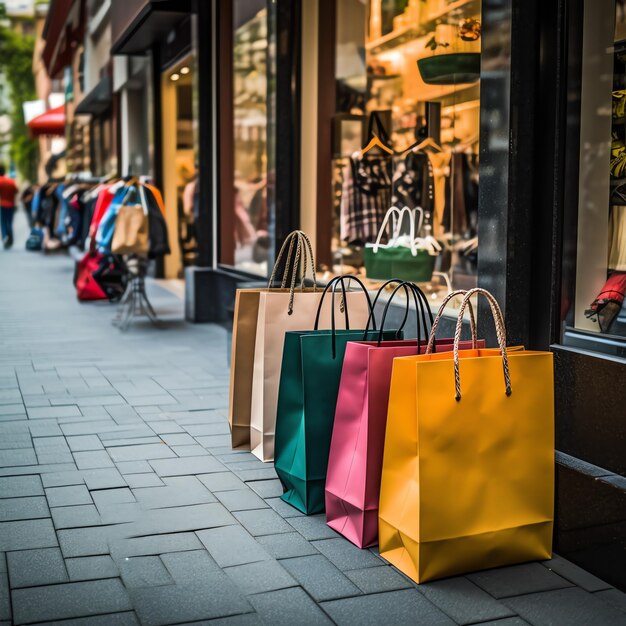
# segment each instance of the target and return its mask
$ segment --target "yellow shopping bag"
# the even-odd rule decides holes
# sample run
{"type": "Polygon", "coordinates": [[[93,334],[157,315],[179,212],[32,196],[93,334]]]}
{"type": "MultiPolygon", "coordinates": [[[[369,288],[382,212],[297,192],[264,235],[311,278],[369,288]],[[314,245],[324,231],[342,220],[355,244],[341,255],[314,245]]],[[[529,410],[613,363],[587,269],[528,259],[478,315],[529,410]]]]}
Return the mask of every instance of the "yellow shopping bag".
{"type": "Polygon", "coordinates": [[[506,349],[501,314],[493,296],[480,288],[468,291],[459,310],[454,352],[398,358],[394,360],[383,464],[379,512],[379,548],[382,556],[417,582],[537,559],[547,559],[551,557],[554,490],[554,417],[552,353],[506,349]],[[489,299],[498,331],[500,350],[458,350],[463,312],[471,296],[478,293],[489,299]]]}

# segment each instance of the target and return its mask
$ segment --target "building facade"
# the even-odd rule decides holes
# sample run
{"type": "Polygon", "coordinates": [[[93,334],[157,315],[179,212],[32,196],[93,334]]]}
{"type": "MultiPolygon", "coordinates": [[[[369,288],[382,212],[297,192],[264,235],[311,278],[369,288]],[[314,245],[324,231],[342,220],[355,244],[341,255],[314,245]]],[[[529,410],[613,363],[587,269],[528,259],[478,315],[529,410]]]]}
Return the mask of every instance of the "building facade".
{"type": "MultiPolygon", "coordinates": [[[[623,100],[626,92],[625,11],[622,0],[558,0],[552,3],[510,0],[305,0],[125,0],[110,5],[113,115],[118,139],[109,162],[118,175],[150,175],[163,190],[173,253],[158,271],[164,276],[186,278],[187,316],[191,321],[227,322],[237,286],[265,282],[279,246],[291,229],[303,228],[313,240],[320,275],[361,270],[390,202],[419,198],[420,250],[431,250],[424,287],[436,306],[449,288],[484,287],[496,295],[506,316],[509,343],[555,352],[557,431],[557,551],[615,585],[626,588],[623,563],[626,552],[626,423],[623,417],[625,400],[626,315],[622,307],[625,264],[622,182],[625,162],[623,100]],[[364,162],[361,148],[376,137],[396,153],[387,159],[384,147],[364,162]]],[[[478,315],[481,334],[492,341],[495,335],[481,302],[478,315]]]]}

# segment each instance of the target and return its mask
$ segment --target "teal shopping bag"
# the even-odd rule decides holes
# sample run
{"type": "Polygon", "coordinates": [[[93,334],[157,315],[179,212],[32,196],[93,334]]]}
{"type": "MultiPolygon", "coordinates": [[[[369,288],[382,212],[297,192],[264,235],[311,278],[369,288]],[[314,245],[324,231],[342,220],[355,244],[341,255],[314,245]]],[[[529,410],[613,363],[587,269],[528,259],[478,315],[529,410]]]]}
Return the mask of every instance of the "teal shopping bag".
{"type": "MultiPolygon", "coordinates": [[[[348,341],[374,340],[379,337],[373,317],[373,311],[369,295],[361,282],[353,277],[339,277],[330,282],[320,300],[318,319],[325,293],[331,288],[334,296],[338,284],[345,291],[344,281],[355,280],[363,290],[371,315],[373,330],[361,329],[350,329],[347,321],[348,330],[337,330],[331,318],[331,330],[292,331],[285,334],[275,435],[275,469],[285,490],[282,499],[306,514],[323,513],[325,505],[325,480],[337,398],[346,345],[348,341]]],[[[402,330],[383,331],[383,339],[402,338],[402,330]]],[[[331,314],[334,319],[334,305],[331,314]]]]}

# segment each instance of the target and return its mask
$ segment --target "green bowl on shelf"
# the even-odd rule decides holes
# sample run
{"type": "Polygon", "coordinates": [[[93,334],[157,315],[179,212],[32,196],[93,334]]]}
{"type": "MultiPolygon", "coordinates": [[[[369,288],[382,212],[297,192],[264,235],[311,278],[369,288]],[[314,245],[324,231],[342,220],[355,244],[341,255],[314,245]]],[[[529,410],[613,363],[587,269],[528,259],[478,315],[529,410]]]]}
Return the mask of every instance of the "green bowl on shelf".
{"type": "Polygon", "coordinates": [[[426,84],[437,85],[451,85],[477,82],[480,78],[480,53],[451,53],[449,54],[433,55],[433,56],[420,59],[416,62],[422,78],[426,84]]]}

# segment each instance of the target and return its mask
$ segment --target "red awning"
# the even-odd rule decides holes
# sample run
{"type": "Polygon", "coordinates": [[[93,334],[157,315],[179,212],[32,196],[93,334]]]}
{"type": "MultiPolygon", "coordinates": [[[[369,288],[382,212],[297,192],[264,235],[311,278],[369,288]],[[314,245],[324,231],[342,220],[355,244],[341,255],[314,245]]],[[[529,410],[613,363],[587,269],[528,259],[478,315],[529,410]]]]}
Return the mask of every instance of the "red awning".
{"type": "Polygon", "coordinates": [[[51,109],[40,115],[34,118],[27,124],[31,133],[34,137],[43,136],[65,136],[65,106],[62,105],[56,108],[51,109]]]}

